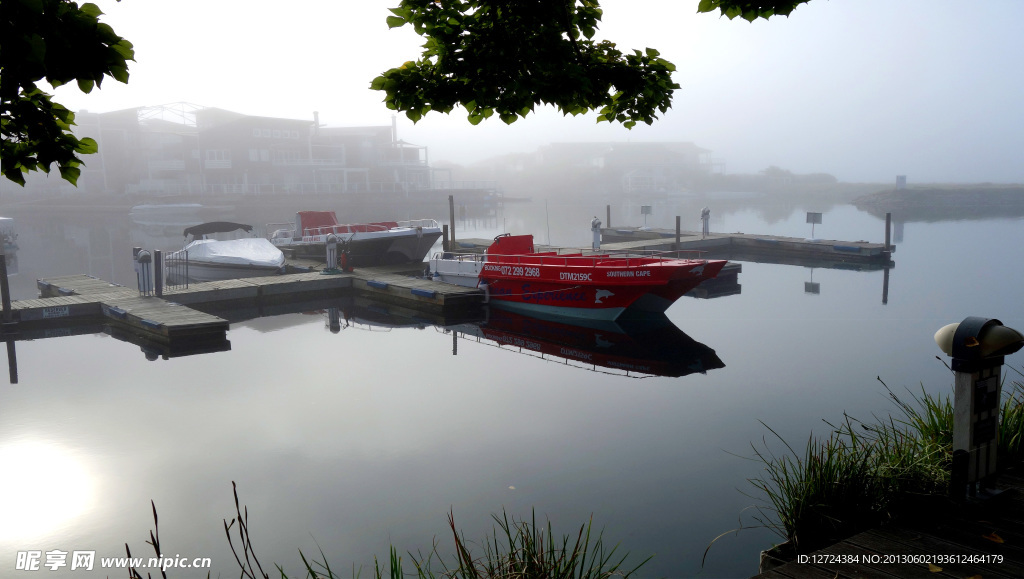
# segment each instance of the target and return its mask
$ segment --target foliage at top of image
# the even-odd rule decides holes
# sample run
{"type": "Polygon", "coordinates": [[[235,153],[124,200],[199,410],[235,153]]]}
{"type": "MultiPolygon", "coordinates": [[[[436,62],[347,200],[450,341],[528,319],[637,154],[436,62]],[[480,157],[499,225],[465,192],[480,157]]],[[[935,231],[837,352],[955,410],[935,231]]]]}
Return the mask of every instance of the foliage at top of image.
{"type": "Polygon", "coordinates": [[[4,3],[0,27],[0,127],[3,136],[0,163],[4,177],[24,186],[24,173],[35,170],[49,172],[51,165],[56,164],[63,179],[75,184],[80,173],[81,160],[77,155],[96,153],[98,144],[91,138],[77,138],[71,132],[75,115],[36,86],[43,79],[55,88],[75,81],[80,90],[88,94],[107,77],[126,83],[129,77],[127,62],[134,60],[133,46],[130,42],[116,34],[110,26],[98,20],[102,13],[95,4],[88,3],[81,5],[63,0],[9,0],[4,3]]]}
{"type": "MultiPolygon", "coordinates": [[[[507,124],[525,116],[539,105],[551,105],[568,116],[599,110],[598,121],[617,122],[630,129],[638,122],[650,124],[671,107],[673,92],[680,86],[671,79],[676,67],[653,48],[622,50],[612,41],[593,39],[603,14],[598,0],[402,0],[386,21],[391,28],[409,25],[426,40],[420,58],[384,72],[372,81],[370,89],[385,91],[385,105],[417,122],[429,111],[449,112],[457,106],[465,107],[472,125],[496,114],[507,124]]],[[[76,116],[36,85],[44,79],[54,88],[74,81],[84,93],[100,87],[105,77],[128,83],[128,61],[134,61],[133,45],[98,18],[103,14],[96,5],[60,0],[6,0],[0,24],[0,114],[3,138],[0,165],[4,177],[24,186],[24,173],[38,170],[48,173],[55,164],[64,179],[76,185],[82,163],[80,156],[98,151],[96,141],[71,134],[76,116]]],[[[701,0],[696,11],[703,13],[718,11],[727,18],[755,19],[788,14],[808,0],[747,1],[743,0],[701,0]]]]}
{"type": "MultiPolygon", "coordinates": [[[[567,116],[599,110],[598,121],[617,122],[630,129],[638,122],[651,124],[671,107],[673,92],[680,87],[671,77],[676,67],[653,48],[622,50],[614,42],[594,39],[603,12],[597,0],[525,1],[493,0],[402,0],[387,19],[390,28],[410,26],[426,40],[420,59],[386,71],[371,82],[371,89],[385,91],[385,103],[390,109],[404,112],[414,123],[431,111],[450,112],[457,106],[464,106],[473,125],[496,114],[507,125],[533,112],[538,105],[551,105],[567,116]]],[[[729,0],[701,0],[697,12],[719,11],[730,19],[739,16],[749,20],[789,14],[806,0],[779,0],[768,2],[729,0]]]]}

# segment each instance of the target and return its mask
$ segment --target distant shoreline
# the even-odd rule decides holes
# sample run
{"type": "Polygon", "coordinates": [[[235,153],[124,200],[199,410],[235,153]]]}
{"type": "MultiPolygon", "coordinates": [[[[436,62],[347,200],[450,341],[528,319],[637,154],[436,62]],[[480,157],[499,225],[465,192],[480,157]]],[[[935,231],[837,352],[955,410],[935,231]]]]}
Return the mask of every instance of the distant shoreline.
{"type": "Polygon", "coordinates": [[[1014,184],[985,184],[971,185],[926,185],[909,187],[905,189],[892,189],[856,198],[851,202],[857,208],[880,217],[890,212],[897,221],[931,221],[1006,217],[1007,218],[1024,217],[1024,185],[1014,184]]]}

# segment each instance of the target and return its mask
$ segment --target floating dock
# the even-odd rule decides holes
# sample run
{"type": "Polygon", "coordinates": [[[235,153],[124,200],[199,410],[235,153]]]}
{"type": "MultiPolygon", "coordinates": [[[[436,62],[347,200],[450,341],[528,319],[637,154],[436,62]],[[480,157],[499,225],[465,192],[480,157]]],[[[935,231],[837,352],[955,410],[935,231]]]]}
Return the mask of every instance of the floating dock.
{"type": "Polygon", "coordinates": [[[691,231],[680,231],[678,244],[675,230],[636,228],[602,228],[602,250],[626,250],[701,251],[704,257],[730,259],[745,261],[842,269],[871,270],[895,267],[891,257],[896,247],[882,243],[799,238],[769,235],[734,233],[711,233],[706,235],[691,231]]]}
{"type": "Polygon", "coordinates": [[[16,334],[5,336],[5,340],[68,335],[72,326],[101,324],[164,346],[175,344],[181,339],[222,342],[229,325],[228,320],[213,313],[218,310],[262,313],[275,310],[274,305],[300,303],[356,295],[418,311],[442,315],[454,311],[477,310],[485,299],[480,290],[402,275],[402,267],[393,267],[361,268],[352,272],[330,275],[314,272],[196,283],[187,286],[165,288],[161,296],[141,295],[139,291],[86,275],[63,276],[37,280],[41,298],[12,301],[12,315],[16,334]]]}

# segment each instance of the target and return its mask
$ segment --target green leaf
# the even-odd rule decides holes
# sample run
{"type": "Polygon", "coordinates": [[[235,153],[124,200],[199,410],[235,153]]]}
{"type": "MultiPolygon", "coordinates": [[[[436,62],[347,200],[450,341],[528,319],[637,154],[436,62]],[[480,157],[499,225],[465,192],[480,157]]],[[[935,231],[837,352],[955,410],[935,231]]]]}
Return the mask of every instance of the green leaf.
{"type": "Polygon", "coordinates": [[[98,144],[93,138],[86,137],[79,140],[78,145],[75,149],[76,152],[82,154],[94,154],[98,152],[98,144]]]}
{"type": "Polygon", "coordinates": [[[79,78],[77,81],[80,90],[85,93],[90,93],[95,86],[95,82],[91,79],[79,78]]]}
{"type": "Polygon", "coordinates": [[[710,12],[716,9],[718,4],[717,0],[700,0],[697,9],[697,13],[705,13],[710,12]]]}
{"type": "Polygon", "coordinates": [[[651,48],[647,48],[646,47],[645,52],[647,56],[653,58],[657,57],[661,54],[658,50],[651,48]]]}
{"type": "Polygon", "coordinates": [[[383,90],[385,82],[387,81],[386,77],[382,76],[378,76],[371,81],[370,88],[372,90],[383,90]]]}
{"type": "Polygon", "coordinates": [[[80,11],[85,14],[93,18],[98,18],[103,13],[98,6],[92,3],[85,3],[80,6],[80,11]]]}
{"type": "Polygon", "coordinates": [[[407,23],[407,19],[397,16],[388,16],[386,20],[389,29],[400,27],[407,23]]]}
{"type": "Polygon", "coordinates": [[[77,180],[80,175],[81,171],[76,167],[61,165],[59,167],[61,177],[73,185],[77,186],[77,180]]]}

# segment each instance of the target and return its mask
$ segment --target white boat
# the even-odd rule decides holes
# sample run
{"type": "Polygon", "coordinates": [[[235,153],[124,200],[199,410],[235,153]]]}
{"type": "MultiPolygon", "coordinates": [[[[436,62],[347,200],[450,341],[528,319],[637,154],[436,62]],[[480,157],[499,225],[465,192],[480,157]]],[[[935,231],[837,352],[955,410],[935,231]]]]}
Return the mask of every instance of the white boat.
{"type": "Polygon", "coordinates": [[[326,255],[325,243],[329,235],[335,235],[341,245],[338,251],[347,251],[348,265],[354,267],[422,262],[442,233],[440,226],[432,219],[345,224],[340,224],[334,211],[301,211],[296,214],[296,222],[268,224],[267,229],[273,244],[298,256],[323,260],[326,255]]]}
{"type": "Polygon", "coordinates": [[[173,282],[189,281],[196,282],[274,275],[284,272],[286,259],[283,252],[267,239],[257,237],[222,240],[205,238],[206,234],[231,231],[241,228],[251,230],[251,226],[222,222],[217,222],[198,226],[189,230],[202,230],[204,238],[192,240],[181,250],[168,254],[164,261],[167,272],[166,279],[173,282]],[[215,227],[219,225],[232,227],[229,229],[215,227]]]}

